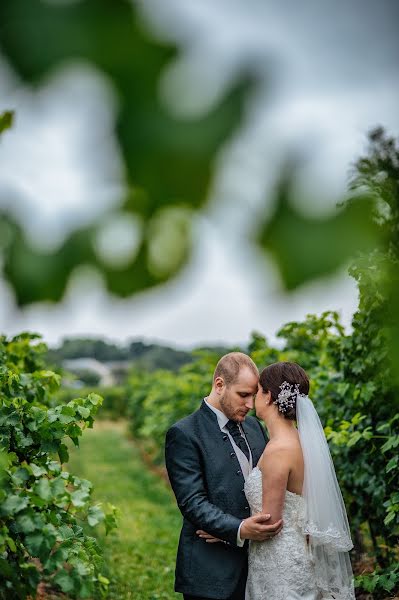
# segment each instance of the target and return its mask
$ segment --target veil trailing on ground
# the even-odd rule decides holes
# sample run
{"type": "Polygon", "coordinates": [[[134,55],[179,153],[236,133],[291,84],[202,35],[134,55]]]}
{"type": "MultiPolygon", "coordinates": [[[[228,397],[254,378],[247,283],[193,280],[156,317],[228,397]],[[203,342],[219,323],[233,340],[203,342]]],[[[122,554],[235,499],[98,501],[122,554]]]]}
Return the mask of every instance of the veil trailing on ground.
{"type": "Polygon", "coordinates": [[[348,552],[353,546],[345,507],[327,442],[318,414],[308,396],[298,393],[296,403],[296,415],[298,431],[302,448],[305,469],[304,476],[303,495],[306,505],[304,531],[309,537],[309,543],[315,565],[316,583],[325,598],[340,600],[354,600],[353,575],[348,552]]]}

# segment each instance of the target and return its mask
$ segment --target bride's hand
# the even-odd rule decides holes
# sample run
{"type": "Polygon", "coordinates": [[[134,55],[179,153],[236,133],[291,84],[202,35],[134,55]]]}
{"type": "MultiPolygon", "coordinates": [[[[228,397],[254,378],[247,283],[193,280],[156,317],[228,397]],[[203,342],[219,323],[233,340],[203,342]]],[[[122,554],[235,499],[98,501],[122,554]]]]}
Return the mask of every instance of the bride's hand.
{"type": "Polygon", "coordinates": [[[209,543],[223,542],[224,541],[220,539],[216,537],[215,537],[208,533],[202,530],[197,530],[196,533],[200,538],[205,539],[206,542],[209,543]]]}

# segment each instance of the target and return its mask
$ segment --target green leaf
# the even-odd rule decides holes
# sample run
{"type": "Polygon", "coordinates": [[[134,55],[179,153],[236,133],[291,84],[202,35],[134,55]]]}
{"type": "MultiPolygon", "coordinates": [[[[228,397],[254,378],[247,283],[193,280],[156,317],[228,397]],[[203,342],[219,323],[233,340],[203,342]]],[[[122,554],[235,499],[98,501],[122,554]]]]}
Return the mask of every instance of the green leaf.
{"type": "Polygon", "coordinates": [[[6,516],[11,514],[15,514],[19,512],[28,506],[29,501],[27,497],[22,496],[14,494],[10,494],[2,504],[0,508],[1,514],[6,516]]]}
{"type": "Polygon", "coordinates": [[[12,475],[12,479],[15,484],[19,487],[21,487],[29,480],[29,476],[30,476],[27,468],[23,468],[21,467],[16,470],[12,475]]]}
{"type": "Polygon", "coordinates": [[[69,572],[65,571],[60,571],[53,577],[53,582],[59,586],[64,593],[69,593],[74,591],[74,581],[69,572]]]}
{"type": "Polygon", "coordinates": [[[343,208],[327,218],[308,217],[298,211],[291,202],[293,183],[291,174],[282,178],[274,214],[263,226],[258,235],[259,244],[271,254],[279,268],[286,290],[292,290],[310,280],[336,271],[359,251],[367,252],[375,247],[377,238],[377,228],[372,219],[373,202],[367,198],[356,198],[343,208]],[[338,238],[340,243],[335,243],[338,238]]]}
{"type": "Polygon", "coordinates": [[[102,404],[103,400],[101,396],[97,394],[93,393],[92,393],[88,395],[88,398],[91,403],[91,404],[96,405],[102,404]]]}
{"type": "Polygon", "coordinates": [[[76,412],[76,409],[72,406],[69,404],[64,406],[63,406],[60,413],[64,415],[75,416],[76,412]]]}
{"type": "Polygon", "coordinates": [[[90,409],[87,408],[82,406],[79,406],[77,410],[82,417],[85,418],[86,418],[90,416],[90,409]]]}
{"type": "Polygon", "coordinates": [[[5,577],[12,579],[14,574],[13,569],[9,563],[4,559],[0,557],[0,574],[1,574],[5,577]]]}
{"type": "Polygon", "coordinates": [[[24,544],[28,551],[33,557],[37,557],[40,555],[41,547],[44,541],[44,536],[40,533],[36,533],[32,534],[26,535],[24,544]]]}
{"type": "Polygon", "coordinates": [[[35,494],[37,494],[41,499],[45,501],[49,501],[51,500],[53,496],[51,488],[50,482],[47,478],[43,478],[39,480],[39,482],[35,484],[34,489],[35,494]]]}
{"type": "Polygon", "coordinates": [[[16,521],[16,525],[19,532],[26,534],[32,533],[36,528],[34,521],[30,515],[21,515],[17,517],[16,521]]]}
{"type": "Polygon", "coordinates": [[[395,436],[390,436],[387,441],[382,447],[381,450],[382,452],[386,452],[390,450],[399,446],[399,436],[397,435],[395,436]]]}
{"type": "Polygon", "coordinates": [[[399,492],[396,492],[392,494],[390,498],[390,502],[394,504],[395,503],[399,503],[399,492]]]}
{"type": "Polygon", "coordinates": [[[55,498],[58,496],[62,496],[66,493],[70,493],[65,489],[65,481],[62,477],[58,477],[54,479],[51,482],[52,497],[55,498]]]}
{"type": "Polygon", "coordinates": [[[385,517],[384,522],[385,525],[389,525],[395,518],[395,513],[393,512],[389,512],[387,516],[385,517]]]}
{"type": "Polygon", "coordinates": [[[102,271],[108,290],[121,296],[126,296],[161,283],[179,272],[189,256],[191,245],[189,227],[183,226],[182,212],[190,216],[184,221],[191,222],[191,211],[205,204],[213,170],[214,159],[226,140],[239,125],[244,111],[244,102],[255,81],[255,70],[243,74],[221,101],[206,114],[192,119],[178,119],[167,110],[159,95],[159,81],[164,69],[177,53],[175,46],[151,39],[140,23],[137,6],[124,0],[82,0],[78,2],[43,2],[39,0],[13,0],[0,3],[0,42],[1,51],[19,75],[26,81],[38,85],[70,60],[78,60],[91,65],[109,81],[121,103],[115,130],[124,162],[124,169],[130,191],[120,198],[121,214],[132,213],[141,217],[142,230],[137,251],[123,267],[112,267],[97,256],[93,241],[101,227],[101,222],[73,233],[57,251],[50,253],[34,249],[21,228],[9,218],[8,225],[12,232],[4,270],[16,293],[17,302],[21,305],[43,299],[58,300],[63,296],[69,276],[78,264],[89,264],[102,271]],[[38,40],[46,39],[46,47],[38,51],[38,40]],[[160,244],[159,223],[169,222],[169,227],[163,226],[160,244]],[[179,213],[178,219],[169,218],[179,213]]]}
{"type": "Polygon", "coordinates": [[[67,463],[69,459],[69,454],[67,446],[65,444],[61,443],[58,450],[58,454],[61,464],[67,463]]]}
{"type": "Polygon", "coordinates": [[[59,414],[58,417],[59,422],[64,423],[62,424],[67,424],[71,423],[75,421],[75,416],[70,415],[66,414],[59,414]]]}
{"type": "Polygon", "coordinates": [[[90,526],[94,527],[95,526],[103,520],[104,520],[105,516],[102,510],[99,506],[91,506],[89,509],[88,513],[87,520],[90,526]]]}
{"type": "Polygon", "coordinates": [[[391,458],[386,467],[386,473],[388,473],[394,469],[398,466],[399,456],[397,455],[392,458],[391,458]]]}
{"type": "Polygon", "coordinates": [[[14,118],[14,111],[4,111],[0,116],[0,134],[12,126],[14,118]]]}
{"type": "Polygon", "coordinates": [[[46,469],[43,467],[39,466],[34,463],[30,463],[30,465],[29,465],[32,471],[32,473],[36,478],[40,477],[45,474],[46,474],[46,469]]]}
{"type": "Polygon", "coordinates": [[[58,532],[61,537],[62,540],[67,540],[74,537],[74,533],[70,526],[65,525],[61,525],[63,526],[60,526],[58,532]]]}
{"type": "Polygon", "coordinates": [[[77,507],[81,507],[85,506],[85,505],[89,499],[89,493],[85,490],[77,490],[71,494],[71,500],[73,505],[77,507]]]}
{"type": "Polygon", "coordinates": [[[9,547],[11,551],[15,553],[17,550],[17,549],[16,545],[14,541],[11,537],[7,537],[6,540],[9,547]]]}

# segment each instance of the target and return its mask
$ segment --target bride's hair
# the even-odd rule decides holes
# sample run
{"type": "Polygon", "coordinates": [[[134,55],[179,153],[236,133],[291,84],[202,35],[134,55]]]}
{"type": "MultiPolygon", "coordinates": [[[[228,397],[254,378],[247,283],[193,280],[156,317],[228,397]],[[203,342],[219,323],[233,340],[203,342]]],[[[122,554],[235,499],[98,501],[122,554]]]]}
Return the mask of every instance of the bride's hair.
{"type": "Polygon", "coordinates": [[[300,394],[308,395],[309,391],[309,379],[303,368],[296,363],[290,362],[277,362],[265,367],[260,374],[259,382],[264,392],[270,391],[272,400],[275,404],[282,389],[281,388],[284,382],[292,386],[293,393],[292,398],[293,402],[281,413],[284,418],[292,420],[296,420],[296,397],[295,386],[297,385],[300,394]]]}

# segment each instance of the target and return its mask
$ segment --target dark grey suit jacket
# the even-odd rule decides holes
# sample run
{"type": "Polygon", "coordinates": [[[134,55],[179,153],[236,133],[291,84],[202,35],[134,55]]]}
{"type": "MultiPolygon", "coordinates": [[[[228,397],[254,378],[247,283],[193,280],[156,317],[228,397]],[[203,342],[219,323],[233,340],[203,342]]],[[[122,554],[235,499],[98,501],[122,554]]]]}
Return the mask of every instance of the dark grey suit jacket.
{"type": "MultiPolygon", "coordinates": [[[[251,515],[244,491],[244,481],[239,462],[228,436],[220,430],[216,415],[203,401],[200,409],[173,425],[167,432],[165,450],[166,465],[170,481],[180,510],[184,518],[179,542],[176,565],[175,591],[195,596],[225,599],[232,594],[247,563],[247,547],[237,547],[237,531],[242,520],[251,515]],[[210,544],[196,535],[196,529],[202,529],[228,542],[210,544]]],[[[267,439],[264,431],[255,417],[247,417],[242,425],[252,452],[253,466],[257,464],[266,444],[267,439]]]]}

